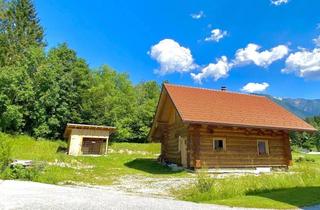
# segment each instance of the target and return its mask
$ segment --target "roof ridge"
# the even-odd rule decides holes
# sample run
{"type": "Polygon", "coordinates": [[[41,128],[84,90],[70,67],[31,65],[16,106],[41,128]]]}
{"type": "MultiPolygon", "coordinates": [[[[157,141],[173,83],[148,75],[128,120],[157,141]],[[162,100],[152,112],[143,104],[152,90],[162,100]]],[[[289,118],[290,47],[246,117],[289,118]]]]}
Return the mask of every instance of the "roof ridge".
{"type": "Polygon", "coordinates": [[[196,89],[211,91],[215,92],[219,92],[235,94],[250,96],[260,97],[264,98],[268,98],[262,95],[258,95],[254,94],[243,93],[232,91],[226,90],[228,91],[223,91],[215,89],[206,88],[202,87],[197,87],[185,85],[175,84],[168,83],[164,83],[165,86],[171,86],[187,88],[196,89]]]}

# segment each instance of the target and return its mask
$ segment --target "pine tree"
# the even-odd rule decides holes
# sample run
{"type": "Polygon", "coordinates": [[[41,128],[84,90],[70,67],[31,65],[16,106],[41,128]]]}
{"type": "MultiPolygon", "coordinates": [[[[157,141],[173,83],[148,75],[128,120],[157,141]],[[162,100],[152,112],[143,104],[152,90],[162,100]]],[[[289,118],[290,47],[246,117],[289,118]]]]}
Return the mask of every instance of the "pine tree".
{"type": "Polygon", "coordinates": [[[1,12],[2,15],[0,23],[0,40],[1,46],[0,53],[0,66],[17,65],[23,65],[23,61],[30,56],[30,49],[45,46],[43,39],[44,34],[43,29],[40,24],[34,6],[30,0],[13,0],[13,1],[1,3],[2,7],[1,12]]]}

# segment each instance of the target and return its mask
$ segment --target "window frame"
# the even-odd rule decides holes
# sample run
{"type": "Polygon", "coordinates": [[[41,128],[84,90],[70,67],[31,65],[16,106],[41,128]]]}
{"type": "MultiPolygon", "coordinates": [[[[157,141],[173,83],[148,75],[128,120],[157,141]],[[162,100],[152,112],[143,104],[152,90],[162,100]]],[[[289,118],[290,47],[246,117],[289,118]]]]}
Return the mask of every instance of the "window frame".
{"type": "Polygon", "coordinates": [[[226,138],[224,137],[214,137],[212,141],[212,148],[214,152],[225,152],[227,148],[226,147],[226,138]],[[223,146],[221,150],[217,150],[215,147],[215,141],[219,141],[217,140],[222,140],[223,142],[223,146]]]}
{"type": "Polygon", "coordinates": [[[263,140],[259,139],[258,141],[257,139],[257,155],[260,156],[268,156],[270,154],[269,149],[269,144],[268,140],[263,140]],[[266,154],[260,154],[259,149],[259,142],[264,142],[265,144],[265,148],[266,154]]]}

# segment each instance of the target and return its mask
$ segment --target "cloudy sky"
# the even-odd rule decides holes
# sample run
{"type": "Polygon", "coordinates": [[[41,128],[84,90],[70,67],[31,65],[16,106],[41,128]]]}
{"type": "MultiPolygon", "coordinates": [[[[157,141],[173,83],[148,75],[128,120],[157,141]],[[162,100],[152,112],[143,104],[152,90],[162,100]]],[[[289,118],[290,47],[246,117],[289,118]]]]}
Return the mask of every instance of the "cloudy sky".
{"type": "Polygon", "coordinates": [[[243,0],[239,1],[227,0],[175,1],[171,0],[153,1],[107,1],[101,0],[97,1],[73,0],[64,1],[46,0],[35,0],[37,11],[46,32],[46,38],[49,47],[55,46],[59,43],[66,42],[82,57],[86,59],[91,67],[95,68],[103,64],[108,64],[116,70],[128,73],[130,77],[135,83],[148,80],[156,80],[160,82],[167,80],[171,83],[218,89],[222,86],[227,86],[229,90],[240,92],[269,94],[279,97],[287,97],[320,98],[320,0],[243,0]]]}

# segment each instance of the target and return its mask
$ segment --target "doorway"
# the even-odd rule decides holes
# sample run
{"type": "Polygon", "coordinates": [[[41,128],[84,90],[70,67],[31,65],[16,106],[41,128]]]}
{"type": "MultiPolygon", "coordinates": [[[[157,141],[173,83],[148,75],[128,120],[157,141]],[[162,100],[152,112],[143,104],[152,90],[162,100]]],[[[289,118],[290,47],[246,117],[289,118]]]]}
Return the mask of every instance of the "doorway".
{"type": "Polygon", "coordinates": [[[103,148],[102,148],[104,144],[104,139],[88,138],[83,138],[82,145],[82,154],[87,155],[98,155],[102,154],[103,148]]]}
{"type": "Polygon", "coordinates": [[[181,159],[181,164],[183,167],[187,167],[187,138],[185,137],[179,137],[179,144],[181,159]]]}

